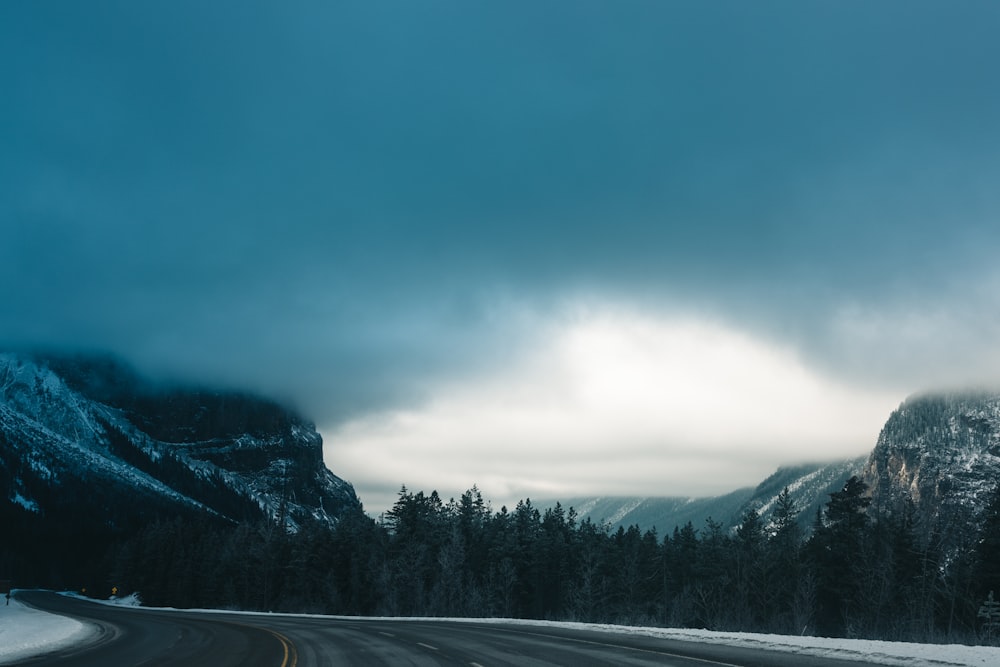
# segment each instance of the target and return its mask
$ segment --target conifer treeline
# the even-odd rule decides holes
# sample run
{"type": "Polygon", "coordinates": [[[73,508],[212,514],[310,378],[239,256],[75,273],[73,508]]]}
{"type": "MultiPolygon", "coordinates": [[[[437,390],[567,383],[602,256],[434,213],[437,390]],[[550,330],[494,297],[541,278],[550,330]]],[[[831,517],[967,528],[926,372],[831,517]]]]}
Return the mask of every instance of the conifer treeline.
{"type": "Polygon", "coordinates": [[[529,500],[493,513],[475,487],[453,501],[402,489],[393,508],[378,523],[360,512],[344,517],[334,531],[314,524],[289,535],[270,522],[229,528],[179,521],[156,522],[112,550],[112,581],[122,592],[136,590],[148,605],[221,607],[366,615],[514,617],[918,641],[983,641],[990,627],[980,613],[991,589],[1000,593],[1000,493],[989,508],[982,533],[956,554],[944,554],[935,540],[920,544],[911,516],[870,517],[864,483],[853,477],[829,502],[806,540],[796,520],[797,511],[786,489],[766,517],[749,510],[732,534],[710,519],[701,528],[687,524],[662,537],[633,527],[611,531],[558,506],[540,512],[529,500]]]}

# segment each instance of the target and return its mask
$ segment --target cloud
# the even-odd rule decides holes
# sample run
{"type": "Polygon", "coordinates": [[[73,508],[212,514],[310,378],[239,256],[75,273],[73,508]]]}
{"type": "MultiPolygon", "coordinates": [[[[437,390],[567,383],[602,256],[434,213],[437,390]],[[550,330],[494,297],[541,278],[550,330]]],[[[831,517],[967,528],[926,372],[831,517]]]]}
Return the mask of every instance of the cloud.
{"type": "Polygon", "coordinates": [[[990,389],[1000,388],[1000,353],[995,344],[1000,332],[999,274],[986,274],[952,289],[949,298],[907,301],[891,304],[845,303],[833,312],[828,332],[817,344],[836,351],[825,355],[839,362],[842,376],[866,383],[907,387],[912,392],[976,387],[990,389]]]}
{"type": "MultiPolygon", "coordinates": [[[[334,5],[295,1],[267,8],[180,1],[166,9],[148,5],[6,3],[0,7],[0,56],[5,103],[0,113],[0,344],[110,349],[152,374],[250,389],[292,402],[332,433],[392,414],[428,435],[464,416],[496,430],[538,444],[543,433],[578,454],[600,447],[574,435],[567,414],[591,414],[595,443],[648,453],[669,434],[671,458],[733,435],[708,416],[717,404],[744,426],[743,435],[770,456],[772,428],[742,413],[741,395],[756,393],[810,414],[797,397],[818,397],[823,415],[851,412],[842,395],[901,395],[940,383],[985,382],[1000,371],[996,357],[996,250],[1000,241],[1000,93],[991,64],[1000,60],[1000,13],[994,6],[910,3],[905,14],[882,4],[862,9],[783,3],[726,7],[648,3],[612,13],[599,3],[474,5],[448,2],[334,5]],[[671,357],[648,337],[689,346],[692,328],[714,341],[715,356],[671,357]],[[651,401],[676,402],[690,418],[647,420],[651,401]],[[620,355],[599,367],[573,358],[573,345],[594,348],[583,356],[620,355]],[[749,386],[750,369],[777,374],[774,384],[749,386]],[[501,398],[511,411],[506,421],[484,406],[501,398]],[[659,364],[664,380],[644,376],[646,363],[659,364]],[[610,391],[587,374],[620,378],[610,391]],[[543,393],[532,407],[523,397],[528,385],[543,393]]],[[[534,471],[496,466],[511,489],[544,484],[534,471]]],[[[560,450],[537,445],[525,457],[560,450]]]]}
{"type": "MultiPolygon", "coordinates": [[[[812,370],[792,351],[711,322],[688,319],[662,319],[614,308],[589,312],[555,330],[509,369],[435,388],[432,399],[419,407],[370,415],[325,431],[330,465],[363,486],[374,479],[397,479],[400,484],[434,486],[443,494],[458,494],[475,483],[491,497],[511,503],[523,495],[705,495],[757,483],[782,463],[859,455],[870,449],[887,414],[901,400],[897,393],[859,390],[812,370]]],[[[380,508],[392,500],[381,495],[365,501],[380,508]]]]}

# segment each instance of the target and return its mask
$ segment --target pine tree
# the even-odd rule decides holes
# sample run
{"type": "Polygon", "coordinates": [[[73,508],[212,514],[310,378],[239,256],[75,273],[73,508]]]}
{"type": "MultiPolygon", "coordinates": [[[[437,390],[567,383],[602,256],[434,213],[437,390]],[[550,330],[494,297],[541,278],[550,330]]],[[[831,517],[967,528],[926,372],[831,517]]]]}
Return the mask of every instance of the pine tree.
{"type": "Polygon", "coordinates": [[[695,589],[696,602],[702,627],[719,630],[732,628],[734,622],[730,600],[734,570],[732,541],[722,528],[722,524],[709,517],[706,521],[705,529],[698,551],[698,560],[695,565],[695,574],[697,578],[695,589]]]}
{"type": "Polygon", "coordinates": [[[992,644],[1000,637],[1000,601],[994,600],[994,593],[991,589],[987,598],[978,610],[977,617],[982,619],[982,627],[985,643],[992,644]]]}
{"type": "Polygon", "coordinates": [[[770,537],[767,544],[766,589],[770,594],[767,611],[771,632],[800,633],[805,625],[802,616],[812,614],[801,606],[801,596],[797,594],[806,574],[801,557],[802,530],[797,521],[798,511],[786,485],[776,500],[770,524],[770,537]]]}
{"type": "Polygon", "coordinates": [[[753,631],[762,629],[763,618],[767,613],[768,585],[766,579],[764,552],[766,541],[766,535],[763,521],[755,508],[746,511],[740,524],[736,530],[734,543],[735,583],[733,606],[733,621],[739,630],[753,631]]]}
{"type": "Polygon", "coordinates": [[[824,634],[853,637],[862,629],[859,619],[864,610],[861,604],[861,573],[865,567],[864,548],[870,524],[866,512],[871,499],[865,496],[868,486],[855,475],[847,481],[841,491],[832,493],[823,516],[809,543],[809,552],[817,579],[818,629],[824,634]]]}
{"type": "Polygon", "coordinates": [[[984,599],[988,591],[1000,591],[1000,484],[992,493],[989,503],[983,513],[981,520],[981,529],[978,542],[975,549],[974,568],[973,572],[975,589],[978,593],[977,598],[984,599]]]}

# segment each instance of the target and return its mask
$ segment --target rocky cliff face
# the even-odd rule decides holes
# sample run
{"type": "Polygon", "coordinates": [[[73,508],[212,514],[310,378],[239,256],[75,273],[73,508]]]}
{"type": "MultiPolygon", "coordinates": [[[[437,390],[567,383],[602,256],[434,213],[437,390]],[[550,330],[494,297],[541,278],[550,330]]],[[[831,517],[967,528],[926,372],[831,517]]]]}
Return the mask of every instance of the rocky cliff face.
{"type": "Polygon", "coordinates": [[[936,532],[952,543],[963,535],[974,534],[974,526],[991,493],[1000,481],[1000,394],[990,393],[913,396],[891,414],[881,432],[863,473],[872,493],[872,511],[904,512],[909,504],[926,537],[936,532]]]}
{"type": "Polygon", "coordinates": [[[242,394],[159,387],[146,382],[114,360],[99,358],[60,358],[0,353],[0,501],[15,502],[31,512],[87,516],[113,524],[164,515],[209,515],[232,521],[265,517],[284,523],[292,531],[306,518],[333,525],[344,511],[360,506],[352,486],[331,473],[322,462],[322,440],[311,424],[273,402],[242,394]]]}

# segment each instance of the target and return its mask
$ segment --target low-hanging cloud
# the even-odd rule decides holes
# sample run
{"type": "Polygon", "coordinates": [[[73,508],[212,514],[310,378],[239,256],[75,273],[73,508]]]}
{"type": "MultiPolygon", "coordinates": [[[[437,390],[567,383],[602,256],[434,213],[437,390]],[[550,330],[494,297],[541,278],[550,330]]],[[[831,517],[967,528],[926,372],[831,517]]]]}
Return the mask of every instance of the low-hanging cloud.
{"type": "MultiPolygon", "coordinates": [[[[692,320],[661,320],[618,311],[613,314],[597,312],[552,332],[515,366],[492,375],[436,388],[433,400],[417,408],[370,415],[327,431],[332,465],[363,484],[395,478],[400,485],[429,484],[454,497],[474,483],[492,497],[509,503],[525,496],[565,497],[581,486],[624,495],[700,495],[755,484],[781,464],[860,455],[870,449],[887,414],[899,401],[898,393],[850,387],[807,367],[794,352],[712,323],[692,320]]],[[[392,501],[383,494],[367,501],[382,510],[392,501]]]]}

